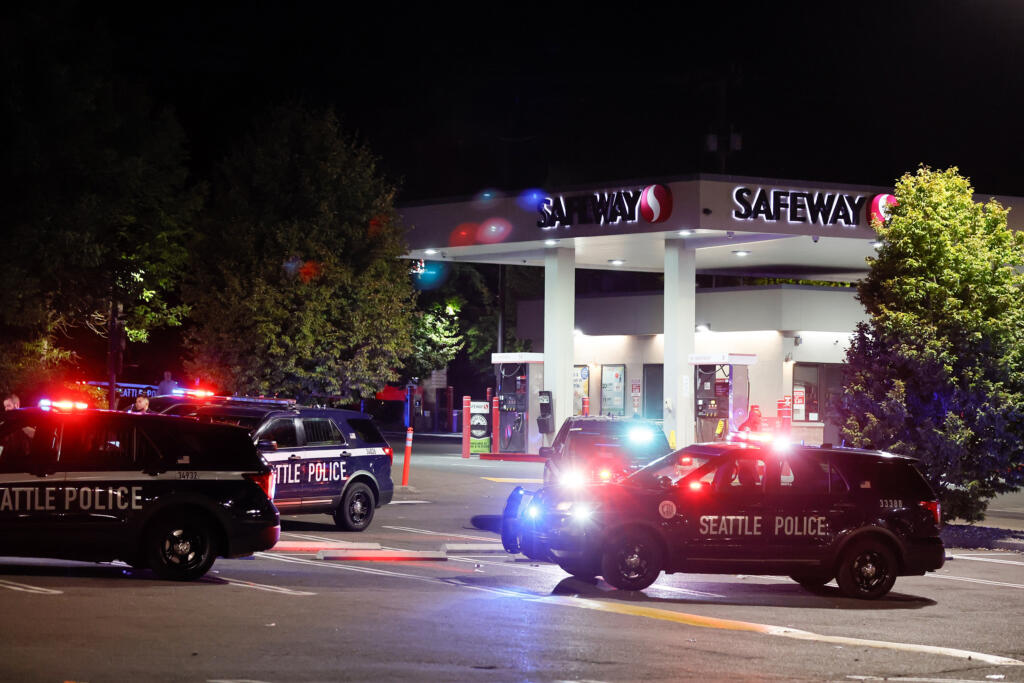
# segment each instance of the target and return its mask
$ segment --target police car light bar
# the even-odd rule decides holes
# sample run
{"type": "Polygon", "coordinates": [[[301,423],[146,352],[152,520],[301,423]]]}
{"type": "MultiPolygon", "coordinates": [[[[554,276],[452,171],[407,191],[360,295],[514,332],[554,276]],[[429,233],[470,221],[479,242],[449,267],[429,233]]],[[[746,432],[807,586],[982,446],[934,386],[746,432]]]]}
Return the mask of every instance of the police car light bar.
{"type": "Polygon", "coordinates": [[[40,400],[38,405],[40,409],[45,411],[56,410],[63,411],[84,410],[88,409],[88,404],[80,401],[75,402],[70,400],[53,401],[44,398],[40,400]]]}
{"type": "Polygon", "coordinates": [[[285,399],[261,397],[250,397],[230,396],[225,399],[231,402],[249,403],[265,405],[292,406],[296,404],[296,399],[285,399]]]}
{"type": "Polygon", "coordinates": [[[179,388],[172,389],[172,395],[175,396],[195,398],[208,398],[213,397],[214,392],[209,390],[202,390],[179,388]]]}

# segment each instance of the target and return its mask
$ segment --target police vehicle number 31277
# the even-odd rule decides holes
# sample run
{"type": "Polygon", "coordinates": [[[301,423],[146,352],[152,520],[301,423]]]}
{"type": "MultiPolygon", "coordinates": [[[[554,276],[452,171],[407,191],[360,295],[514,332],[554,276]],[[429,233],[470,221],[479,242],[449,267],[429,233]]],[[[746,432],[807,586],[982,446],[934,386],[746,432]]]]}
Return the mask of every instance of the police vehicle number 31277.
{"type": "Polygon", "coordinates": [[[88,410],[66,410],[44,403],[43,407],[4,412],[0,424],[0,553],[11,556],[51,557],[97,561],[123,560],[138,568],[149,567],[161,578],[192,580],[206,574],[217,556],[241,556],[272,547],[280,537],[279,515],[273,504],[273,471],[256,450],[246,431],[237,427],[203,424],[182,418],[88,410]]]}

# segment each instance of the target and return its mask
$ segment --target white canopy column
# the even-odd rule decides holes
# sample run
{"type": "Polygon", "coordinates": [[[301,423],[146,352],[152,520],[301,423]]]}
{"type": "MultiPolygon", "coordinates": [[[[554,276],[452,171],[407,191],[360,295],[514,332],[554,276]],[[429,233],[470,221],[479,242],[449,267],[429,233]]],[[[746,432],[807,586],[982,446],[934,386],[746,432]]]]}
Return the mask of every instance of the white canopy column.
{"type": "Polygon", "coordinates": [[[575,252],[573,248],[559,247],[546,249],[545,256],[544,341],[544,389],[552,392],[554,423],[556,431],[572,413],[573,403],[572,371],[574,360],[575,252]]]}
{"type": "Polygon", "coordinates": [[[693,369],[689,362],[689,356],[695,352],[695,250],[687,245],[683,239],[666,239],[665,243],[664,288],[664,428],[666,435],[675,434],[675,444],[677,449],[690,444],[694,441],[694,424],[693,369]]]}

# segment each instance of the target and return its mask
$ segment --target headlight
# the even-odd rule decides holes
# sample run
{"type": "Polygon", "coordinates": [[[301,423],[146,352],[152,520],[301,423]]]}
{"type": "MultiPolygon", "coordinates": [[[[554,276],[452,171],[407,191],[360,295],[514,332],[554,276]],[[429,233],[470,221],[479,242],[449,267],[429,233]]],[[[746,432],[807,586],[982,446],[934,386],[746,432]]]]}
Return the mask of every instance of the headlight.
{"type": "Polygon", "coordinates": [[[583,522],[589,520],[593,513],[593,509],[589,504],[580,502],[573,505],[570,511],[570,513],[573,519],[578,522],[583,522]]]}
{"type": "Polygon", "coordinates": [[[573,469],[564,472],[559,479],[559,484],[565,488],[574,489],[580,488],[586,484],[586,477],[583,472],[573,469]]]}

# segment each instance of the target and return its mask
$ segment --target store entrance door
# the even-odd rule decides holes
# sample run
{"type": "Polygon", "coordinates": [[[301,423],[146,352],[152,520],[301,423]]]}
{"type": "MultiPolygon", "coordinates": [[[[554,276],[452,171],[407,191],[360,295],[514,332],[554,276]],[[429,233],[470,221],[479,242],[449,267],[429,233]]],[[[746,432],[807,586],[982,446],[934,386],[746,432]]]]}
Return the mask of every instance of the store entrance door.
{"type": "Polygon", "coordinates": [[[663,420],[663,414],[664,368],[663,364],[643,364],[643,416],[648,419],[663,420]]]}

